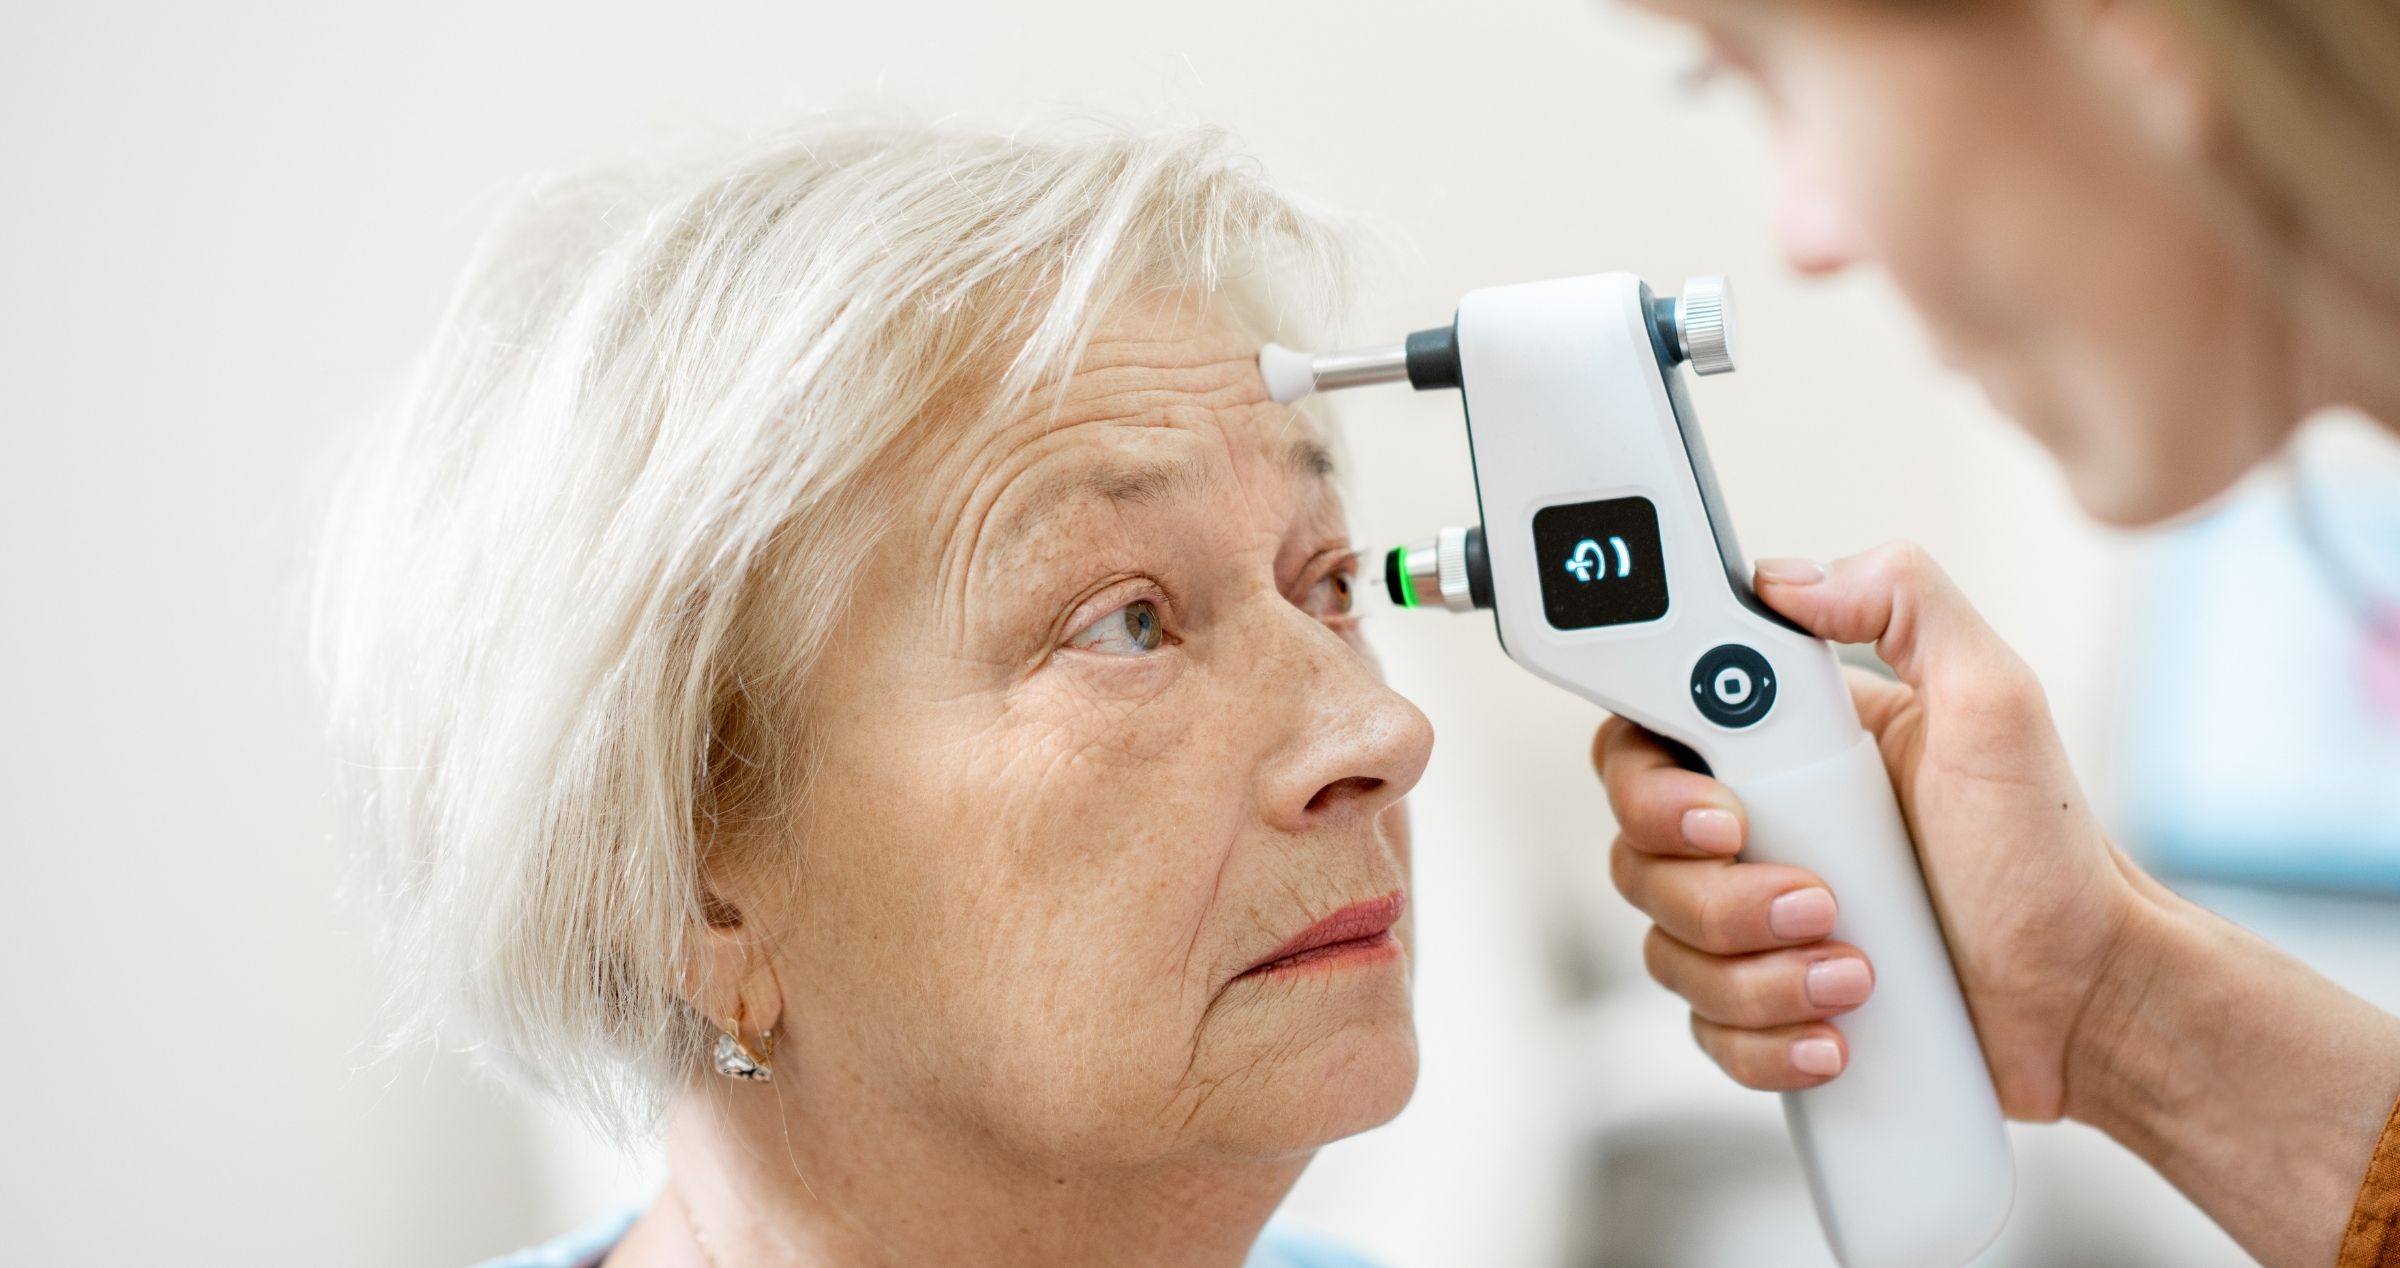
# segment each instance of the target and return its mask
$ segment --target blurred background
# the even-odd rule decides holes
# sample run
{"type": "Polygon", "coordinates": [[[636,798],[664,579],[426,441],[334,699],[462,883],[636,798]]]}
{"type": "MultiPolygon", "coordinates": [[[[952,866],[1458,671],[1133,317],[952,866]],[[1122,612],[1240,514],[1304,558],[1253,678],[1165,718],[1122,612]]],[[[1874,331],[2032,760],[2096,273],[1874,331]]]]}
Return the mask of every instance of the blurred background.
{"type": "MultiPolygon", "coordinates": [[[[2390,444],[2339,418],[2313,430],[2301,462],[2188,525],[2132,538],[2089,527],[2037,451],[1931,359],[1897,298],[1873,277],[1804,285],[1780,267],[1768,240],[1765,133],[1739,90],[1690,86],[1697,50],[1677,32],[1592,0],[1315,0],[784,3],[4,4],[0,9],[0,755],[0,991],[10,1003],[0,1058],[0,1194],[12,1263],[462,1266],[648,1196],[654,1160],[613,1154],[444,1054],[375,1061],[379,987],[362,932],[338,912],[327,764],[300,658],[297,567],[331,442],[415,354],[480,226],[527,173],[834,107],[994,124],[1091,110],[1147,124],[1224,124],[1279,183],[1368,218],[1384,242],[1349,333],[1377,341],[1442,320],[1467,288],[1579,272],[1632,269],[1670,292],[1692,272],[1736,277],[1749,341],[1742,370],[1695,392],[1742,542],[1752,553],[1840,555],[1898,536],[1926,542],[2042,676],[2093,798],[2174,883],[2400,1009],[2400,638],[2400,525],[2390,444]]],[[[1692,1048],[1676,1003],[1640,975],[1639,924],[1608,889],[1603,855],[1613,829],[1586,754],[1598,713],[1505,662],[1484,621],[1395,612],[1375,620],[1388,674],[1435,719],[1437,756],[1416,797],[1423,1085],[1397,1122],[1323,1153],[1286,1210],[1396,1268],[1826,1264],[1773,1099],[1733,1089],[1692,1048]]],[[[1987,1265],[2207,1265],[2248,1261],[2144,1167],[2081,1127],[2019,1127],[2019,1210],[1987,1265]]],[[[1360,540],[1378,544],[1474,517],[1455,400],[1393,391],[1341,402],[1360,540]]]]}

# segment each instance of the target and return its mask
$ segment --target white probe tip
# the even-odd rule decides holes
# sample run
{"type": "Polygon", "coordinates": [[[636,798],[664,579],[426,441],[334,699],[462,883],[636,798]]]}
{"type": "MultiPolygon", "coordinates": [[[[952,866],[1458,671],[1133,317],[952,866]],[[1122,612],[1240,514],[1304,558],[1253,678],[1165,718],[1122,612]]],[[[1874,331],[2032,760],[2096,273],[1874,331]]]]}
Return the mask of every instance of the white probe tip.
{"type": "Polygon", "coordinates": [[[1290,349],[1274,343],[1266,343],[1259,354],[1259,368],[1271,399],[1282,404],[1290,405],[1309,395],[1315,388],[1317,379],[1311,354],[1290,349]]]}

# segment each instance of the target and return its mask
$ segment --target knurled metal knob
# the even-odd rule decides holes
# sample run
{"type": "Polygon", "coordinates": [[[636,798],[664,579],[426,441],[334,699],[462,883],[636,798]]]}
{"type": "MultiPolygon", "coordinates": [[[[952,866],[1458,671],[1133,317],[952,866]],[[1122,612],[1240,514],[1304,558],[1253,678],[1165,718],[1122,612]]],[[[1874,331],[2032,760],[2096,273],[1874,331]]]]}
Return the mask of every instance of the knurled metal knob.
{"type": "Polygon", "coordinates": [[[1724,277],[1712,275],[1687,279],[1677,307],[1676,327],[1686,360],[1697,375],[1710,375],[1734,371],[1736,332],[1729,281],[1724,277]]]}

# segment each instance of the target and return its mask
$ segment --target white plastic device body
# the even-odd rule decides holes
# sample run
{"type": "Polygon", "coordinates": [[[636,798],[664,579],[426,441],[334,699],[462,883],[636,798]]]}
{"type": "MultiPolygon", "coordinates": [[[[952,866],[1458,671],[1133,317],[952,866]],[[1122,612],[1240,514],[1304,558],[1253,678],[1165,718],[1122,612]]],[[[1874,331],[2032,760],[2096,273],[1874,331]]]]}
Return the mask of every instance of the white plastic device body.
{"type": "Polygon", "coordinates": [[[1636,276],[1607,274],[1477,290],[1460,302],[1454,328],[1499,635],[1507,655],[1535,674],[1693,749],[1743,801],[1751,824],[1745,858],[1801,866],[1825,879],[1839,899],[1837,938],[1859,945],[1876,966],[1876,989],[1867,1004],[1835,1020],[1850,1050],[1846,1070],[1826,1086],[1784,1095],[1787,1119],[1829,1242],[1845,1268],[1943,1268],[1967,1263],[1996,1237],[2013,1202],[2013,1165],[1994,1088],[1875,740],[1862,729],[1832,648],[1772,615],[1753,598],[1676,365],[1658,334],[1652,298],[1636,276]],[[1560,629],[1545,608],[1542,571],[1558,562],[1537,549],[1535,516],[1547,508],[1642,498],[1655,507],[1666,611],[1652,620],[1560,629]],[[1749,649],[1771,667],[1769,707],[1745,725],[1724,726],[1698,706],[1700,660],[1727,645],[1749,649]]]}

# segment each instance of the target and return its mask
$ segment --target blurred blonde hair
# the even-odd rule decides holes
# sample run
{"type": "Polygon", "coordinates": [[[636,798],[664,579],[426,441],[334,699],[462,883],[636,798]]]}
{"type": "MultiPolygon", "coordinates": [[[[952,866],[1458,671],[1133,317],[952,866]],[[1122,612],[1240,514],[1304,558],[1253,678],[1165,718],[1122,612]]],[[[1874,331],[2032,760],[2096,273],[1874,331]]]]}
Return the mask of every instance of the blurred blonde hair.
{"type": "Polygon", "coordinates": [[[2400,296],[2400,5],[2390,0],[2154,0],[2189,35],[2227,129],[2228,159],[2287,244],[2319,252],[2338,269],[2363,277],[2391,298],[2400,296]]]}
{"type": "Polygon", "coordinates": [[[887,124],[825,123],[677,161],[629,165],[536,184],[479,248],[414,376],[357,447],[328,516],[316,569],[312,658],[329,706],[348,818],[363,846],[355,892],[374,909],[400,1012],[395,1040],[436,1033],[566,1097],[612,1136],[634,1138],[699,1065],[714,1028],[679,993],[680,948],[705,922],[702,851],[789,849],[773,833],[807,785],[807,678],[867,553],[893,522],[919,457],[1064,379],[1102,313],[1142,291],[1213,295],[1264,339],[1331,311],[1343,285],[1342,237],[1266,185],[1211,132],[1147,135],[1093,126],[1038,140],[887,124]]]}

